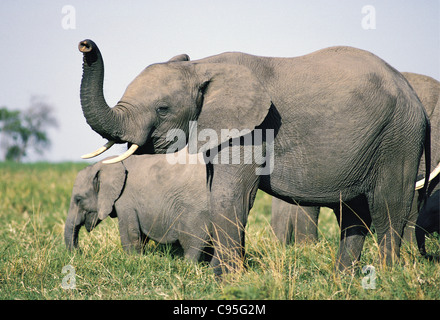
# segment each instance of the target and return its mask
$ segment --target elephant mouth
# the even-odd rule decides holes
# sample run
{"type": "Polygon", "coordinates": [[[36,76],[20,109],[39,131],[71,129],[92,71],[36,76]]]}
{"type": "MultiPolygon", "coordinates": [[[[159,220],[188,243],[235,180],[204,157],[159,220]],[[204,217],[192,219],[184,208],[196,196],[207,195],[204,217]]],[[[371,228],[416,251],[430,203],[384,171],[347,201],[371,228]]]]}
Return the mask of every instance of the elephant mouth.
{"type": "Polygon", "coordinates": [[[90,232],[102,221],[98,217],[98,213],[96,212],[86,212],[86,219],[84,223],[84,225],[87,231],[90,232]]]}
{"type": "MultiPolygon", "coordinates": [[[[79,233],[82,226],[84,226],[89,233],[102,221],[98,217],[98,212],[88,212],[84,210],[78,215],[82,217],[80,221],[75,221],[71,219],[67,221],[65,228],[65,242],[68,249],[71,250],[78,247],[79,233]]],[[[79,216],[76,214],[74,220],[79,216]]]]}
{"type": "MultiPolygon", "coordinates": [[[[168,140],[165,138],[166,134],[162,135],[158,133],[154,125],[149,132],[146,138],[146,142],[144,144],[140,145],[133,143],[131,145],[126,152],[120,155],[103,161],[104,164],[110,164],[120,162],[126,159],[136,152],[140,154],[148,154],[167,153],[168,147],[174,142],[168,140]]],[[[97,150],[81,156],[81,158],[86,159],[92,158],[97,156],[105,152],[111,148],[116,142],[109,140],[106,144],[99,148],[97,150]]]]}

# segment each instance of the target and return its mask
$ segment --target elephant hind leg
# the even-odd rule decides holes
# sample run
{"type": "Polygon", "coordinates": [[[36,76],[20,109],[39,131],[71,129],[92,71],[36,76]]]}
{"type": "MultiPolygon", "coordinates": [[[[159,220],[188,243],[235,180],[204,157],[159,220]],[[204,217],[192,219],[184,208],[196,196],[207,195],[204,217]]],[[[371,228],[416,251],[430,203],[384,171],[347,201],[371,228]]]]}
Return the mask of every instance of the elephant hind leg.
{"type": "Polygon", "coordinates": [[[390,188],[382,187],[376,187],[374,191],[368,196],[368,201],[373,223],[377,236],[377,242],[379,246],[380,262],[389,265],[393,265],[400,258],[400,248],[402,240],[404,228],[408,220],[412,206],[412,202],[414,194],[414,183],[408,184],[406,192],[401,193],[402,187],[399,188],[399,182],[396,178],[395,185],[390,188]],[[388,192],[393,189],[395,192],[388,192]]]}
{"type": "Polygon", "coordinates": [[[370,232],[371,218],[365,198],[363,197],[347,204],[342,204],[342,213],[340,212],[340,208],[333,208],[339,224],[341,233],[339,249],[336,264],[336,268],[342,271],[351,267],[355,263],[359,261],[363,247],[364,242],[366,235],[370,232]]]}

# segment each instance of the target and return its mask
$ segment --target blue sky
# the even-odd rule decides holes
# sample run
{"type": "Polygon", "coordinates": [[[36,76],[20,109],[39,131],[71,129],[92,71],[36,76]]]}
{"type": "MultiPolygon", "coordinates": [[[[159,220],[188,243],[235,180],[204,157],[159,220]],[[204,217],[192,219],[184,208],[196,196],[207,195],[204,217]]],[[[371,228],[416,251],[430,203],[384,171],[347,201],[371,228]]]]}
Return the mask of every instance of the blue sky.
{"type": "MultiPolygon", "coordinates": [[[[60,128],[50,131],[52,148],[42,156],[31,156],[31,161],[41,160],[58,161],[71,160],[80,161],[80,155],[91,151],[105,143],[86,123],[81,111],[79,99],[82,57],[77,48],[78,42],[86,38],[94,40],[101,49],[106,67],[104,91],[108,103],[114,106],[122,95],[126,87],[141,70],[150,64],[167,60],[180,53],[188,53],[193,60],[227,51],[240,51],[258,55],[288,57],[302,55],[333,45],[348,45],[368,50],[378,55],[400,71],[409,71],[424,74],[440,80],[440,0],[269,0],[220,0],[101,1],[1,0],[0,5],[0,64],[1,68],[0,87],[0,105],[13,109],[27,109],[31,95],[43,96],[54,107],[60,128]],[[366,15],[361,9],[369,4],[375,11],[375,29],[364,29],[361,24],[366,15]],[[63,25],[67,14],[62,11],[67,4],[74,9],[74,18],[75,29],[66,29],[63,25]]],[[[105,156],[120,152],[121,148],[115,148],[105,156]]]]}

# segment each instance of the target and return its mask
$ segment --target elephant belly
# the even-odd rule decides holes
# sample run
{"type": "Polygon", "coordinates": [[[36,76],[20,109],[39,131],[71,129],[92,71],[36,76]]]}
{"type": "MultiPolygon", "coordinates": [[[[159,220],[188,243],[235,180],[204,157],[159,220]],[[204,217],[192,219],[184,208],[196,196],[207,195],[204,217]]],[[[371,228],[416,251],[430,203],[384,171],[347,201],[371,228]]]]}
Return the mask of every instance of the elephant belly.
{"type": "Polygon", "coordinates": [[[324,191],[311,188],[309,189],[302,189],[295,187],[290,188],[282,183],[271,183],[269,178],[263,178],[260,182],[260,189],[273,196],[293,204],[297,204],[305,206],[323,206],[332,207],[338,204],[341,200],[347,202],[358,197],[363,192],[357,191],[361,188],[352,188],[341,190],[340,191],[328,189],[324,191]]]}
{"type": "Polygon", "coordinates": [[[138,213],[138,217],[141,229],[144,234],[149,238],[159,243],[166,244],[170,244],[176,242],[178,239],[178,233],[172,224],[165,219],[167,212],[163,212],[159,210],[155,211],[150,209],[149,211],[142,211],[142,213],[138,213]],[[152,212],[155,214],[148,214],[152,212]]]}
{"type": "Polygon", "coordinates": [[[332,160],[330,155],[320,158],[306,155],[302,153],[287,152],[278,157],[275,155],[274,164],[274,169],[270,176],[261,176],[260,181],[260,189],[274,196],[279,197],[291,202],[297,202],[303,205],[329,205],[339,203],[341,199],[344,201],[349,201],[362,193],[362,187],[366,175],[365,168],[357,168],[348,166],[339,158],[332,160]]]}

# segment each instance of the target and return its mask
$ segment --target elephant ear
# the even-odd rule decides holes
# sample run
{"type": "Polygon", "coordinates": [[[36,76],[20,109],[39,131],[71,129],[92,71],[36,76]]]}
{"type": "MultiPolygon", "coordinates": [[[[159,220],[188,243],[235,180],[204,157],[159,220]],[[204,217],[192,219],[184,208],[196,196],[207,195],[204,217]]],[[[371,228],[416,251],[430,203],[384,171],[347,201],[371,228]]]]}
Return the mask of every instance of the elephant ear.
{"type": "Polygon", "coordinates": [[[123,188],[125,184],[127,172],[122,162],[112,164],[104,164],[101,169],[98,173],[95,181],[94,182],[94,188],[97,193],[98,213],[98,218],[103,221],[106,217],[112,213],[114,204],[119,198],[122,193],[123,188]]]}
{"type": "MultiPolygon", "coordinates": [[[[214,148],[226,141],[247,134],[261,124],[267,115],[271,105],[271,99],[266,90],[257,77],[253,74],[249,68],[241,65],[217,63],[202,63],[195,66],[202,81],[198,99],[198,104],[200,108],[200,113],[197,122],[197,132],[199,135],[202,130],[211,130],[206,132],[209,137],[215,131],[217,139],[212,139],[208,142],[201,141],[197,141],[197,152],[203,151],[214,148]]],[[[198,140],[193,133],[192,137],[198,140]]],[[[194,148],[189,153],[194,153],[194,148]]],[[[191,130],[195,130],[194,126],[191,130]]]]}

